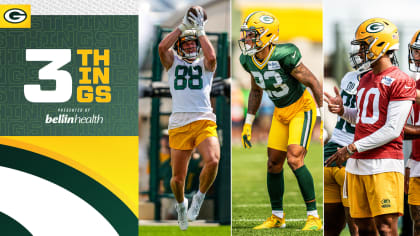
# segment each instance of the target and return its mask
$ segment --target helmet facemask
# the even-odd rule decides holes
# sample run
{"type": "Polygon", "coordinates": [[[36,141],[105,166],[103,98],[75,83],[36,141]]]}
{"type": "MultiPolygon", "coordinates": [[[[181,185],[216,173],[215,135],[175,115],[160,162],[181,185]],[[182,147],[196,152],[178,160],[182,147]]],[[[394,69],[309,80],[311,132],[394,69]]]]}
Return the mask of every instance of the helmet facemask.
{"type": "Polygon", "coordinates": [[[360,72],[365,72],[371,70],[371,63],[372,63],[368,58],[369,51],[369,47],[366,42],[362,41],[354,40],[351,43],[351,50],[349,54],[350,62],[350,63],[352,67],[360,72]]]}
{"type": "MultiPolygon", "coordinates": [[[[239,46],[241,50],[244,55],[249,55],[251,56],[262,50],[265,47],[261,47],[262,43],[260,39],[260,34],[258,30],[258,29],[257,29],[253,27],[249,28],[245,25],[241,26],[241,37],[239,41],[238,39],[239,46]]],[[[264,29],[260,29],[259,30],[263,30],[264,29]]]]}
{"type": "Polygon", "coordinates": [[[187,31],[188,35],[182,36],[178,39],[174,46],[174,49],[181,58],[185,60],[192,61],[196,59],[200,55],[201,47],[198,38],[195,33],[196,32],[188,32],[187,31]],[[190,41],[195,41],[195,47],[196,47],[195,51],[191,52],[189,52],[185,50],[183,45],[190,41]]]}
{"type": "Polygon", "coordinates": [[[198,57],[199,53],[199,47],[197,41],[194,39],[187,39],[180,43],[180,48],[182,52],[183,56],[182,57],[183,59],[187,59],[192,60],[198,57]],[[195,50],[191,52],[186,51],[189,49],[184,49],[184,44],[188,43],[186,42],[192,42],[190,41],[196,41],[195,50]]]}
{"type": "Polygon", "coordinates": [[[409,57],[409,70],[413,72],[420,72],[420,43],[414,42],[416,43],[410,44],[408,45],[409,57]]]}

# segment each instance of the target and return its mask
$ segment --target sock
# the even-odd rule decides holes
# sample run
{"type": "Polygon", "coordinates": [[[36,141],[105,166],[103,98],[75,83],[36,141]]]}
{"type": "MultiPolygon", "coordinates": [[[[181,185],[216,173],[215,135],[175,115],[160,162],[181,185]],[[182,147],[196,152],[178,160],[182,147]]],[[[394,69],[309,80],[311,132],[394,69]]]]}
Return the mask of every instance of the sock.
{"type": "Polygon", "coordinates": [[[307,211],[309,211],[316,210],[316,206],[315,195],[313,179],[311,174],[305,165],[303,165],[303,166],[293,171],[297,179],[301,192],[302,195],[306,205],[307,211]],[[308,201],[312,201],[313,202],[308,202],[308,201]]]}
{"type": "Polygon", "coordinates": [[[284,216],[284,214],[282,210],[272,210],[272,214],[278,217],[279,218],[283,218],[284,216]]]}
{"type": "Polygon", "coordinates": [[[271,204],[272,210],[283,210],[283,205],[284,185],[284,179],[283,170],[279,173],[267,173],[267,186],[271,204]]]}
{"type": "Polygon", "coordinates": [[[307,216],[310,216],[311,215],[315,217],[319,218],[319,214],[318,216],[317,210],[310,210],[312,211],[307,211],[307,216]]]}
{"type": "Polygon", "coordinates": [[[198,198],[199,196],[200,199],[204,199],[205,198],[205,194],[207,193],[201,193],[201,192],[199,189],[196,194],[198,198]]]}
{"type": "Polygon", "coordinates": [[[184,199],[182,202],[179,202],[175,203],[179,206],[178,207],[184,206],[184,202],[185,198],[184,199]]]}

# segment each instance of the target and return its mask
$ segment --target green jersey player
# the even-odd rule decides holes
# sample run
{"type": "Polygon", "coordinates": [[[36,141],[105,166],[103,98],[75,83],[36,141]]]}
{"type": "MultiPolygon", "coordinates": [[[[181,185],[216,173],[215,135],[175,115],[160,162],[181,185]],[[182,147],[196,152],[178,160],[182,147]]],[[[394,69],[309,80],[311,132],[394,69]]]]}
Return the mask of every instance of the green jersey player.
{"type": "Polygon", "coordinates": [[[260,104],[263,91],[266,92],[275,105],[268,141],[267,186],[271,204],[272,214],[264,223],[253,228],[258,229],[285,227],[285,219],[283,209],[284,180],[283,173],[283,165],[286,159],[296,177],[306,205],[308,218],[303,230],[319,230],[323,227],[316,208],[314,187],[312,175],[304,164],[304,158],[308,148],[316,117],[316,104],[322,108],[322,89],[316,78],[305,66],[301,61],[301,54],[298,48],[292,44],[278,44],[279,28],[279,22],[271,13],[260,11],[252,13],[246,17],[241,27],[241,38],[239,42],[242,52],[240,59],[242,66],[251,76],[251,90],[248,102],[248,112],[242,134],[242,143],[245,148],[251,148],[251,129],[254,118],[260,104]],[[306,89],[306,85],[312,90],[317,104],[306,89]]]}

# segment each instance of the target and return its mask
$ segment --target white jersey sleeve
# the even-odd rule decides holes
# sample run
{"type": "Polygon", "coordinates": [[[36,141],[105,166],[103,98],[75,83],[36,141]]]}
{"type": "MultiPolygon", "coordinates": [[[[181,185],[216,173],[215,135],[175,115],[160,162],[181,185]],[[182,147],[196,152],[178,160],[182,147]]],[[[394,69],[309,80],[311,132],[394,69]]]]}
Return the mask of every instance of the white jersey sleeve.
{"type": "MultiPolygon", "coordinates": [[[[345,109],[354,108],[356,107],[356,97],[357,89],[359,82],[360,73],[356,71],[352,71],[345,74],[341,81],[340,88],[340,95],[342,98],[345,109]]],[[[353,142],[354,136],[355,125],[347,121],[341,117],[338,117],[336,125],[333,131],[332,137],[331,137],[330,141],[338,144],[342,146],[345,146],[353,142]]]]}

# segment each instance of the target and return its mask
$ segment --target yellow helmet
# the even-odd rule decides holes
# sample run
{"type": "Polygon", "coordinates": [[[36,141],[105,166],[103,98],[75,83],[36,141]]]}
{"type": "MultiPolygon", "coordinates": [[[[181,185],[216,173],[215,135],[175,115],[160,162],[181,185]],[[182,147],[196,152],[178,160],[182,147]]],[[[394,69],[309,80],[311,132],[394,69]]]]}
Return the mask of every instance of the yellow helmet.
{"type": "Polygon", "coordinates": [[[185,30],[178,38],[173,47],[173,48],[179,56],[183,59],[194,59],[200,56],[201,47],[197,34],[196,30],[190,29],[192,30],[185,30]],[[196,51],[191,53],[188,53],[184,51],[182,47],[183,43],[187,42],[188,41],[195,41],[196,43],[196,51]]]}
{"type": "MultiPolygon", "coordinates": [[[[389,51],[394,51],[399,49],[399,39],[398,30],[396,26],[388,20],[381,18],[373,18],[365,21],[359,25],[355,34],[355,39],[350,43],[358,48],[352,52],[358,51],[360,53],[354,53],[351,57],[354,63],[358,66],[359,70],[366,70],[370,69],[372,63],[377,60],[389,51]]],[[[396,58],[392,53],[391,58],[393,63],[397,64],[396,58]]]]}
{"type": "Polygon", "coordinates": [[[279,34],[279,22],[276,17],[272,14],[268,12],[260,11],[255,11],[250,14],[245,18],[241,27],[241,37],[238,42],[241,50],[244,55],[253,55],[272,43],[277,43],[279,34]]]}
{"type": "Polygon", "coordinates": [[[410,71],[416,72],[420,72],[420,30],[418,30],[413,36],[408,46],[409,50],[409,58],[408,56],[409,63],[409,67],[410,71]]]}

